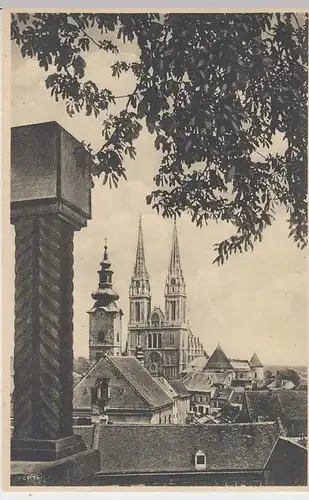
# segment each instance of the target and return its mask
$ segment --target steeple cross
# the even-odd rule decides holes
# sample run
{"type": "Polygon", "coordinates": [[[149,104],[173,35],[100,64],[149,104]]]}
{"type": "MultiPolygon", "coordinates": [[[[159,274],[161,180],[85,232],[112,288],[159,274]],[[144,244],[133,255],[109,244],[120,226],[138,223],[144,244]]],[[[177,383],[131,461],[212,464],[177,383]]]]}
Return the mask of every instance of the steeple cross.
{"type": "Polygon", "coordinates": [[[104,244],[106,248],[107,246],[107,239],[105,236],[104,240],[104,244]]]}

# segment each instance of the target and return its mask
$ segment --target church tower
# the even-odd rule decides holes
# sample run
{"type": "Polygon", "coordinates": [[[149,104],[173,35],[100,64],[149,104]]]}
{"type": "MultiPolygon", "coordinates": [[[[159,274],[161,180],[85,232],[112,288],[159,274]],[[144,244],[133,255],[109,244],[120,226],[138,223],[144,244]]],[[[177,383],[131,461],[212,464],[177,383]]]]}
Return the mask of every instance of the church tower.
{"type": "Polygon", "coordinates": [[[130,307],[129,316],[129,327],[136,327],[143,326],[149,319],[151,308],[151,293],[149,275],[146,267],[144,247],[142,225],[142,220],[140,215],[139,223],[137,247],[136,256],[136,260],[129,290],[129,303],[130,307]]]}
{"type": "Polygon", "coordinates": [[[107,242],[105,239],[104,254],[103,259],[100,264],[101,268],[98,272],[99,276],[99,280],[98,289],[91,295],[95,302],[93,308],[88,312],[89,316],[89,358],[92,363],[98,360],[104,355],[119,356],[122,354],[122,320],[123,312],[118,307],[116,303],[120,296],[113,289],[112,277],[114,273],[111,268],[111,264],[108,258],[107,242]]]}
{"type": "Polygon", "coordinates": [[[171,256],[165,286],[165,319],[168,324],[180,326],[187,324],[186,313],[186,286],[181,267],[176,221],[175,220],[173,231],[171,256]]]}

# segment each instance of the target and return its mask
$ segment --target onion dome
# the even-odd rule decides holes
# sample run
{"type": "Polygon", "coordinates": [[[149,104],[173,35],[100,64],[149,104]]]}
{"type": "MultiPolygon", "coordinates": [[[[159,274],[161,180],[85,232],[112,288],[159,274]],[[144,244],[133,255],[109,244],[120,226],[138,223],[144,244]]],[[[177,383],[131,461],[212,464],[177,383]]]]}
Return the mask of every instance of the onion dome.
{"type": "Polygon", "coordinates": [[[92,293],[92,297],[96,302],[95,307],[106,306],[113,302],[118,301],[119,297],[118,293],[113,289],[112,278],[113,274],[114,274],[111,268],[111,264],[108,258],[107,242],[105,239],[104,253],[102,261],[100,263],[101,268],[98,272],[99,276],[99,283],[97,291],[92,293]]]}

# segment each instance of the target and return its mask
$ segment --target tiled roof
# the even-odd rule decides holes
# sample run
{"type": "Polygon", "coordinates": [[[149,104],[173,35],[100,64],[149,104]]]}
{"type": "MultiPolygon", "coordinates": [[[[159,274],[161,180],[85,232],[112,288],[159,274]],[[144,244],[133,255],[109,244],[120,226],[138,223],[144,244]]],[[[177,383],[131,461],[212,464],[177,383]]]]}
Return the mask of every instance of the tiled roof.
{"type": "Polygon", "coordinates": [[[230,397],[233,390],[228,388],[223,388],[225,389],[215,389],[214,396],[213,394],[213,399],[219,400],[223,400],[228,401],[230,397]]]}
{"type": "Polygon", "coordinates": [[[253,367],[263,367],[263,366],[256,353],[254,352],[250,361],[250,365],[253,367]]]}
{"type": "Polygon", "coordinates": [[[176,392],[172,386],[165,378],[166,377],[156,377],[155,380],[166,393],[169,397],[176,398],[178,397],[178,393],[176,392]]]}
{"type": "Polygon", "coordinates": [[[183,380],[183,382],[187,390],[191,392],[206,392],[211,390],[212,388],[212,384],[211,379],[207,373],[203,372],[195,372],[193,373],[183,380]]]}
{"type": "Polygon", "coordinates": [[[209,356],[198,356],[187,365],[182,372],[183,374],[198,371],[202,371],[205,367],[209,358],[207,357],[209,356]]]}
{"type": "Polygon", "coordinates": [[[205,368],[206,370],[213,369],[229,369],[233,368],[229,360],[219,344],[209,359],[207,363],[205,368]]]}
{"type": "Polygon", "coordinates": [[[243,402],[244,397],[244,393],[243,392],[239,392],[233,391],[233,393],[229,401],[232,404],[242,404],[243,402]]]}
{"type": "Polygon", "coordinates": [[[108,473],[168,472],[195,471],[193,456],[199,449],[205,452],[208,471],[239,471],[262,470],[277,439],[277,428],[275,424],[267,423],[260,424],[234,424],[178,425],[104,425],[100,426],[99,447],[101,458],[101,472],[108,473]]]}
{"type": "Polygon", "coordinates": [[[283,414],[287,419],[307,420],[307,391],[284,390],[280,391],[276,391],[275,393],[278,397],[283,414]]]}
{"type": "Polygon", "coordinates": [[[260,390],[258,391],[245,391],[245,398],[249,414],[251,421],[255,421],[258,418],[262,418],[266,420],[271,420],[273,413],[278,414],[279,409],[277,400],[272,399],[272,393],[267,390],[260,390]],[[277,405],[275,408],[274,405],[277,405]]]}
{"type": "Polygon", "coordinates": [[[174,389],[180,396],[184,396],[189,397],[190,394],[189,393],[185,386],[183,381],[181,380],[174,380],[170,381],[170,384],[174,389]]]}
{"type": "Polygon", "coordinates": [[[107,406],[111,408],[129,408],[142,409],[151,407],[155,408],[173,404],[173,400],[166,393],[150,374],[139,362],[135,357],[123,356],[107,356],[101,358],[96,364],[91,367],[85,375],[75,386],[73,392],[73,404],[74,408],[89,408],[91,400],[90,387],[94,386],[96,379],[110,377],[110,392],[111,396],[107,406]],[[123,385],[119,384],[119,377],[123,378],[123,385]]]}
{"type": "Polygon", "coordinates": [[[246,360],[230,359],[231,364],[233,368],[234,369],[238,371],[250,371],[251,373],[251,368],[249,362],[246,360]]]}
{"type": "Polygon", "coordinates": [[[268,420],[276,420],[277,417],[285,418],[290,420],[294,419],[303,420],[307,419],[307,391],[284,390],[272,391],[263,390],[261,391],[246,391],[245,396],[250,416],[252,420],[262,417],[268,420]]]}
{"type": "Polygon", "coordinates": [[[174,402],[156,382],[154,378],[150,374],[134,356],[124,356],[120,357],[114,356],[109,358],[110,360],[140,393],[149,403],[153,407],[158,407],[174,402]]]}

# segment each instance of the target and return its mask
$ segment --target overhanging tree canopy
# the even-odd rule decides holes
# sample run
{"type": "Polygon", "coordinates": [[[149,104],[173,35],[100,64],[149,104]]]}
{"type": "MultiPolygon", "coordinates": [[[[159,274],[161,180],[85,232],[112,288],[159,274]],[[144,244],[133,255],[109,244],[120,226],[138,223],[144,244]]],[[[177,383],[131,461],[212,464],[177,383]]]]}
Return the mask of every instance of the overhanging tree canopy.
{"type": "Polygon", "coordinates": [[[290,13],[258,14],[51,14],[46,13],[37,15],[20,14],[12,15],[12,40],[17,43],[23,57],[36,58],[44,70],[54,67],[54,73],[47,77],[46,85],[55,100],[64,99],[68,113],[72,116],[77,112],[105,116],[102,128],[103,145],[99,151],[93,152],[93,174],[117,186],[119,179],[126,176],[123,164],[125,156],[135,157],[134,141],[138,138],[143,121],[154,138],[154,147],[162,152],[162,162],[154,179],[156,187],[147,197],[147,202],[163,215],[169,217],[187,212],[199,227],[211,220],[230,222],[236,227],[235,235],[218,244],[216,262],[220,265],[233,252],[246,250],[262,239],[263,232],[274,220],[276,206],[282,205],[286,208],[291,237],[302,249],[307,243],[307,110],[308,16],[290,13]],[[85,53],[93,48],[114,53],[113,76],[118,77],[124,72],[132,72],[136,80],[136,88],[126,98],[122,111],[117,115],[108,113],[111,106],[116,100],[110,89],[98,88],[95,82],[88,80],[85,53]],[[110,32],[125,43],[137,42],[140,52],[139,62],[131,63],[117,60],[117,42],[111,41],[110,32]],[[260,149],[270,147],[275,133],[283,134],[285,149],[283,154],[260,154],[260,149]]]}

